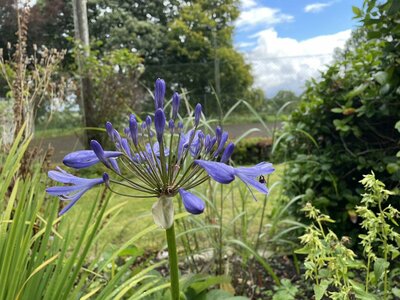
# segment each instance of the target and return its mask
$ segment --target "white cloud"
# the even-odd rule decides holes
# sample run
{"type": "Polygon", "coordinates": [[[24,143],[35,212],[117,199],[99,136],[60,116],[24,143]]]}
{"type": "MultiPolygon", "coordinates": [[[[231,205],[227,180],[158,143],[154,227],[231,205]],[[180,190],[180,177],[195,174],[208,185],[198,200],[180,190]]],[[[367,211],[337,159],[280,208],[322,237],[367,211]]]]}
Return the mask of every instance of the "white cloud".
{"type": "Polygon", "coordinates": [[[324,69],[324,66],[330,62],[335,48],[339,48],[343,47],[346,41],[350,36],[351,30],[342,31],[335,34],[319,36],[301,41],[291,38],[281,38],[273,28],[264,30],[257,34],[258,38],[256,47],[246,55],[246,60],[252,64],[252,70],[255,80],[255,85],[262,88],[268,97],[274,96],[280,89],[292,90],[298,93],[302,91],[306,80],[312,77],[318,77],[319,71],[324,69]]]}
{"type": "Polygon", "coordinates": [[[256,42],[240,42],[236,44],[235,43],[235,47],[239,49],[242,48],[246,48],[251,47],[256,45],[256,42]]]}
{"type": "Polygon", "coordinates": [[[328,7],[332,5],[333,3],[334,2],[322,3],[317,2],[317,3],[310,4],[305,6],[304,11],[308,13],[315,13],[319,12],[328,7]]]}
{"type": "Polygon", "coordinates": [[[256,1],[252,0],[241,0],[241,5],[240,3],[241,9],[247,9],[253,7],[257,5],[256,1]]]}
{"type": "Polygon", "coordinates": [[[294,19],[293,16],[281,13],[279,9],[272,8],[268,7],[254,7],[247,10],[242,11],[236,23],[236,28],[240,29],[244,27],[251,27],[257,25],[269,25],[286,22],[292,21],[294,19]]]}

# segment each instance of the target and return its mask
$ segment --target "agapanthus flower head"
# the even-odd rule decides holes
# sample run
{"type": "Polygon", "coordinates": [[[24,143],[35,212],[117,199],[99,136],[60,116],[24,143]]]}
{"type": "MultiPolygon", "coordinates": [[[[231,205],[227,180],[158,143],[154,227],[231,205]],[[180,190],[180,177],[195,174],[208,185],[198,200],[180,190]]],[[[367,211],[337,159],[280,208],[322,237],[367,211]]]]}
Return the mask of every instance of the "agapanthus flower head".
{"type": "Polygon", "coordinates": [[[173,223],[174,207],[171,198],[179,194],[185,208],[191,214],[201,214],[205,208],[205,204],[200,198],[188,191],[210,178],[222,184],[228,184],[238,178],[249,187],[267,195],[268,190],[265,184],[259,182],[259,177],[274,172],[272,165],[264,162],[252,167],[241,167],[235,168],[227,164],[234,150],[234,144],[228,141],[228,133],[217,126],[214,135],[210,132],[204,132],[200,125],[200,118],[202,111],[200,103],[195,107],[193,125],[185,129],[182,121],[176,121],[179,105],[179,96],[176,92],[173,96],[170,114],[172,118],[167,125],[164,106],[165,82],[161,79],[157,79],[155,86],[155,99],[156,107],[154,115],[154,123],[149,115],[140,126],[134,114],[129,116],[129,126],[123,130],[123,136],[107,121],[106,130],[117,151],[105,151],[99,142],[94,140],[90,142],[91,150],[81,150],[68,154],[64,159],[64,164],[75,169],[85,168],[101,162],[108,171],[101,178],[87,179],[77,177],[60,169],[49,172],[49,177],[54,180],[67,185],[48,188],[47,192],[52,195],[59,196],[61,200],[71,201],[60,213],[68,211],[86,191],[98,185],[103,184],[112,191],[116,185],[122,185],[136,191],[130,196],[141,198],[159,198],[154,204],[152,210],[154,221],[163,228],[169,228],[173,223]],[[164,130],[166,125],[170,130],[164,130]]]}

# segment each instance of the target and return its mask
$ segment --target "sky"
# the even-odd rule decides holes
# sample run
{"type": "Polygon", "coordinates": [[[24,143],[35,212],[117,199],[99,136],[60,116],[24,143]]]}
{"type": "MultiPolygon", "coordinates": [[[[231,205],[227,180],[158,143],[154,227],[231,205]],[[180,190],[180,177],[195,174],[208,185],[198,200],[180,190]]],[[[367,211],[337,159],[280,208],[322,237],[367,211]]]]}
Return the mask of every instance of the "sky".
{"type": "Polygon", "coordinates": [[[353,20],[352,6],[362,7],[363,0],[241,0],[240,15],[235,24],[234,44],[236,49],[243,53],[246,60],[251,65],[256,87],[262,88],[268,98],[272,97],[280,90],[293,90],[297,95],[303,91],[306,80],[312,77],[318,78],[320,74],[332,60],[334,49],[343,47],[346,41],[350,37],[351,31],[359,26],[358,20],[353,20]]]}

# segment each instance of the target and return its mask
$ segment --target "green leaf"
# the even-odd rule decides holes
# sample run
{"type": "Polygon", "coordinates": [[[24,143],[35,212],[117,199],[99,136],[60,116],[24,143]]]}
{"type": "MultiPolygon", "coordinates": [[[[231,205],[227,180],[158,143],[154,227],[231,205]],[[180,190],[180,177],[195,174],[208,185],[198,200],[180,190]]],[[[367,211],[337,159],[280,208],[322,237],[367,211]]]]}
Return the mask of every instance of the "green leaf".
{"type": "Polygon", "coordinates": [[[395,286],[392,290],[393,295],[398,298],[400,298],[400,289],[396,287],[395,286]]]}
{"type": "Polygon", "coordinates": [[[207,294],[206,294],[199,297],[192,298],[190,299],[197,300],[217,300],[221,299],[228,300],[248,300],[248,298],[241,296],[233,296],[227,292],[222,290],[217,289],[209,291],[207,294]]]}
{"type": "Polygon", "coordinates": [[[399,169],[399,165],[396,163],[388,163],[386,166],[386,170],[387,170],[389,174],[393,174],[397,172],[399,169]]]}
{"type": "Polygon", "coordinates": [[[396,121],[395,128],[396,130],[400,132],[400,121],[398,121],[397,123],[396,121]]]}
{"type": "Polygon", "coordinates": [[[321,300],[324,295],[330,283],[330,281],[325,279],[324,281],[323,279],[319,285],[314,285],[314,288],[315,300],[321,300]]]}
{"type": "Polygon", "coordinates": [[[131,256],[136,257],[142,255],[144,253],[143,249],[141,249],[133,245],[131,246],[126,248],[122,250],[118,253],[118,256],[122,257],[125,256],[131,256]]]}
{"type": "Polygon", "coordinates": [[[222,276],[208,276],[191,284],[188,288],[188,290],[193,290],[195,294],[199,294],[209,288],[213,286],[218,284],[230,282],[230,280],[231,280],[229,276],[224,276],[220,275],[222,276]]]}
{"type": "Polygon", "coordinates": [[[362,13],[361,9],[355,6],[352,6],[352,10],[355,16],[355,18],[360,18],[362,17],[362,13]]]}
{"type": "Polygon", "coordinates": [[[335,108],[331,109],[332,112],[337,113],[342,113],[343,111],[343,109],[341,108],[335,108]]]}
{"type": "Polygon", "coordinates": [[[346,99],[351,99],[355,97],[356,96],[360,95],[368,86],[368,84],[364,83],[357,86],[346,95],[346,99]]]}
{"type": "Polygon", "coordinates": [[[376,81],[381,85],[382,85],[386,84],[389,78],[389,74],[387,72],[383,71],[378,71],[380,72],[375,73],[375,75],[373,76],[376,81]]]}
{"type": "Polygon", "coordinates": [[[365,287],[364,285],[360,283],[350,279],[350,282],[353,288],[354,293],[357,299],[364,300],[377,300],[377,297],[374,297],[376,296],[365,291],[365,287]]]}
{"type": "Polygon", "coordinates": [[[377,258],[374,264],[374,272],[376,280],[379,280],[384,274],[385,273],[387,268],[389,267],[390,263],[385,260],[386,259],[381,258],[377,258]]]}

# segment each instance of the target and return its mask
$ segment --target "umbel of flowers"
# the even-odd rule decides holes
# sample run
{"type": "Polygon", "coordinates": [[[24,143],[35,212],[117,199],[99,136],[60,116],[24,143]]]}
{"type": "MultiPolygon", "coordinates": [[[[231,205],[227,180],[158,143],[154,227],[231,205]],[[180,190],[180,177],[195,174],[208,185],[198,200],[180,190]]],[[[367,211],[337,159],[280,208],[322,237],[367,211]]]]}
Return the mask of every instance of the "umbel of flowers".
{"type": "Polygon", "coordinates": [[[168,120],[164,105],[166,86],[164,80],[156,79],[154,96],[155,108],[154,118],[148,116],[141,124],[133,113],[129,118],[129,126],[123,130],[123,136],[108,121],[105,126],[108,136],[115,145],[116,151],[105,151],[99,142],[91,140],[91,150],[80,150],[66,155],[63,161],[64,165],[76,169],[86,168],[101,162],[107,170],[101,178],[86,179],[75,176],[59,168],[48,173],[50,178],[66,185],[47,188],[47,193],[69,202],[60,212],[60,216],[67,212],[81,197],[84,193],[95,186],[103,184],[113,192],[119,193],[113,189],[115,185],[120,185],[137,192],[126,196],[141,198],[156,198],[152,208],[153,221],[167,232],[167,239],[170,258],[171,278],[171,291],[173,299],[179,299],[179,280],[177,276],[175,234],[174,229],[174,212],[173,197],[179,194],[185,208],[190,214],[201,214],[205,208],[205,204],[200,198],[188,191],[201,184],[210,178],[222,184],[229,184],[237,178],[244,182],[249,189],[253,188],[262,193],[267,194],[268,190],[260,176],[272,173],[274,169],[270,163],[263,162],[251,167],[241,167],[235,168],[227,164],[234,150],[234,144],[228,141],[228,133],[217,127],[213,135],[204,133],[199,127],[202,114],[202,106],[198,103],[194,110],[193,126],[185,132],[181,116],[179,114],[180,96],[174,92],[168,120]]]}

